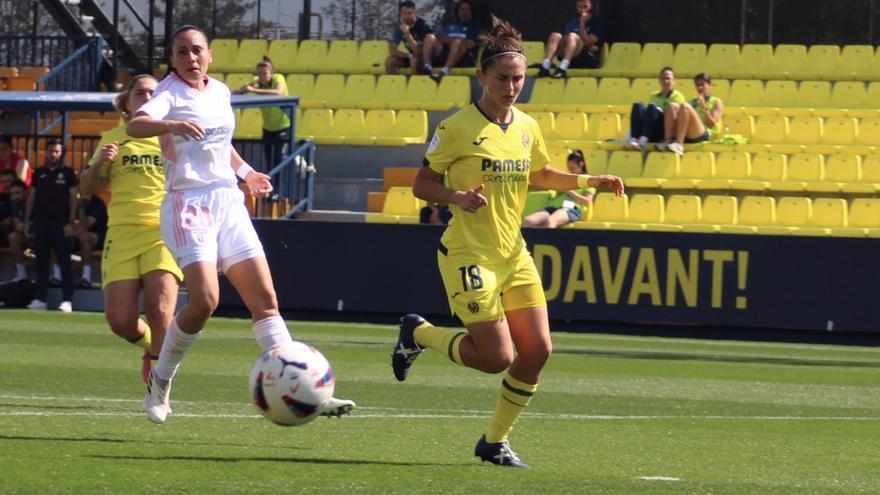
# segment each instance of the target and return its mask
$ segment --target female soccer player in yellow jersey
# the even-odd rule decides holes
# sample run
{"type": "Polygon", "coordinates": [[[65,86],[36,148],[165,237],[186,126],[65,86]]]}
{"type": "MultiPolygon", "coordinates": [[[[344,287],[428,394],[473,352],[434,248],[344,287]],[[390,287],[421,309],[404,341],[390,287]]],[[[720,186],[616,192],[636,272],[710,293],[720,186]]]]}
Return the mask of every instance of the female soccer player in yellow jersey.
{"type": "Polygon", "coordinates": [[[594,176],[569,174],[546,166],[550,160],[537,122],[513,106],[524,84],[526,64],[518,30],[494,17],[492,31],[483,37],[485,44],[477,76],[483,90],[480,100],[439,123],[413,186],[414,195],[429,202],[450,204],[453,216],[438,249],[438,263],[451,309],[467,327],[467,333],[434,327],[418,315],[407,315],[402,321],[398,342],[392,355],[392,365],[396,379],[404,381],[415,358],[427,347],[440,352],[456,363],[488,373],[504,373],[497,405],[484,436],[477,443],[474,456],[497,465],[527,467],[510,447],[506,436],[537,388],[540,374],[552,350],[545,296],[537,270],[520,231],[521,216],[529,184],[548,189],[565,190],[605,186],[621,196],[625,190],[620,178],[608,175],[594,176]],[[449,187],[443,185],[444,174],[448,177],[449,187]]]}
{"type": "Polygon", "coordinates": [[[82,194],[90,194],[110,186],[111,200],[108,207],[109,225],[102,256],[102,280],[105,298],[104,307],[107,321],[115,334],[145,349],[141,374],[146,383],[152,360],[158,359],[164,335],[174,313],[182,272],[163,242],[160,230],[159,209],[165,193],[163,168],[158,138],[134,138],[126,134],[126,123],[141,105],[150,100],[157,83],[151,75],[140,75],[132,79],[113,102],[125,122],[104,134],[87,168],[80,175],[82,194]],[[139,318],[138,297],[143,291],[146,322],[139,318]]]}

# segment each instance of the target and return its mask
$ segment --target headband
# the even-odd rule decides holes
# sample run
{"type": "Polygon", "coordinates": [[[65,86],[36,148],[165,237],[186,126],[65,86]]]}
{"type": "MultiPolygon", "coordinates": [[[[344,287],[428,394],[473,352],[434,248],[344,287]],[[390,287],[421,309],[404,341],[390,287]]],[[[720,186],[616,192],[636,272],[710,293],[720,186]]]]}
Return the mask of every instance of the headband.
{"type": "Polygon", "coordinates": [[[520,52],[512,51],[506,51],[508,52],[503,52],[496,54],[490,56],[481,60],[481,66],[486,64],[490,60],[497,57],[507,55],[516,55],[521,56],[525,61],[526,59],[524,54],[520,52]]]}

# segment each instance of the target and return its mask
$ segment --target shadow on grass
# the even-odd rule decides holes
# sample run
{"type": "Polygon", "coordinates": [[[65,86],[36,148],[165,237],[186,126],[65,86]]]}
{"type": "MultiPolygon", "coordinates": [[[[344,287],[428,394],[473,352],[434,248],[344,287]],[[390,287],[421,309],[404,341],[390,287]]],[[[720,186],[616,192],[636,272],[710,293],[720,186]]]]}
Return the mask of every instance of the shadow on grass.
{"type": "Polygon", "coordinates": [[[831,367],[880,368],[880,362],[808,359],[776,357],[697,354],[662,352],[628,351],[584,350],[554,349],[554,354],[580,355],[596,357],[635,359],[722,362],[756,364],[768,364],[831,367]]]}
{"type": "Polygon", "coordinates": [[[14,404],[6,403],[0,403],[0,408],[19,408],[36,409],[59,410],[93,410],[100,409],[93,406],[83,405],[85,406],[73,406],[48,404],[28,404],[18,403],[14,404]]]}
{"type": "Polygon", "coordinates": [[[80,442],[87,443],[91,442],[108,443],[133,443],[129,440],[115,439],[111,438],[91,437],[44,437],[26,436],[4,435],[0,434],[0,440],[40,441],[61,442],[80,442]]]}
{"type": "Polygon", "coordinates": [[[117,460],[154,461],[186,461],[231,463],[242,462],[262,462],[308,464],[353,465],[404,466],[430,466],[434,467],[441,466],[460,467],[466,465],[461,463],[428,463],[349,459],[337,459],[310,457],[283,458],[279,457],[231,457],[209,456],[181,456],[177,455],[159,456],[139,456],[107,455],[102,454],[86,456],[91,458],[117,460]]]}

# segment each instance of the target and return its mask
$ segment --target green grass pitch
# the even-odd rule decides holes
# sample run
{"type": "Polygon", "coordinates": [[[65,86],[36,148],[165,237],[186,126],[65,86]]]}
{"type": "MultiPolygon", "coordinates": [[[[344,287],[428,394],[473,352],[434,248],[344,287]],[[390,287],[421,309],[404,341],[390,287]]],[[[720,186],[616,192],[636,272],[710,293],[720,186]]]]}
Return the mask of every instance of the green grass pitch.
{"type": "Polygon", "coordinates": [[[141,409],[144,387],[139,378],[139,350],[112,336],[101,314],[1,311],[0,321],[0,493],[159,493],[294,493],[631,494],[878,494],[880,483],[880,349],[873,348],[648,338],[554,333],[555,351],[537,394],[511,436],[513,447],[533,469],[511,470],[478,463],[471,455],[495,402],[500,378],[454,366],[434,352],[421,356],[406,383],[395,382],[388,359],[397,331],[390,325],[292,322],[294,337],[317,345],[334,364],[338,396],[357,400],[359,407],[349,418],[317,420],[301,428],[280,428],[261,418],[248,399],[247,375],[258,354],[247,320],[213,318],[183,363],[172,393],[174,413],[163,426],[150,424],[141,409]]]}

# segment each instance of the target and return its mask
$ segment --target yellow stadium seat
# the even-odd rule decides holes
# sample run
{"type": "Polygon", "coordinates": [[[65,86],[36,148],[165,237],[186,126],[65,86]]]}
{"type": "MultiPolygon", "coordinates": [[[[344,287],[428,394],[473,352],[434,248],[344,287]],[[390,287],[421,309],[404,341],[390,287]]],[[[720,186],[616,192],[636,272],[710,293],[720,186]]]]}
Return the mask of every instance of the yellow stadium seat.
{"type": "Polygon", "coordinates": [[[618,114],[614,113],[595,113],[589,115],[588,124],[588,132],[586,138],[588,140],[604,142],[613,139],[622,137],[620,125],[620,118],[618,114]]]}
{"type": "Polygon", "coordinates": [[[651,94],[659,89],[658,81],[656,77],[651,78],[637,78],[632,80],[631,83],[629,101],[634,102],[639,101],[647,103],[651,94]]]}
{"type": "Polygon", "coordinates": [[[797,79],[806,62],[807,54],[806,46],[793,44],[781,44],[776,47],[773,59],[773,65],[769,72],[769,77],[776,78],[782,78],[797,79]]]}
{"type": "Polygon", "coordinates": [[[707,48],[705,44],[697,43],[679,43],[675,48],[671,66],[675,69],[676,76],[682,78],[692,78],[697,74],[705,71],[705,67],[707,60],[707,48]]]}
{"type": "Polygon", "coordinates": [[[300,106],[302,106],[302,100],[310,98],[314,90],[314,76],[310,74],[291,74],[286,77],[286,82],[289,95],[300,97],[300,106]]]}
{"type": "Polygon", "coordinates": [[[737,217],[738,213],[737,208],[738,202],[736,197],[730,196],[708,195],[702,202],[702,212],[699,224],[696,225],[688,224],[683,225],[683,230],[691,232],[695,231],[702,232],[720,232],[722,226],[737,224],[737,217]]]}
{"type": "Polygon", "coordinates": [[[358,42],[354,40],[334,40],[330,42],[325,61],[320,68],[322,72],[343,73],[348,73],[357,72],[353,69],[357,66],[358,56],[358,42]]]}
{"type": "Polygon", "coordinates": [[[665,210],[664,220],[667,225],[677,230],[682,229],[686,224],[694,227],[696,231],[706,231],[706,228],[700,224],[702,215],[701,200],[699,196],[691,195],[672,195],[667,198],[665,210]]]}
{"type": "Polygon", "coordinates": [[[876,198],[860,198],[851,200],[848,218],[848,227],[844,228],[836,228],[832,229],[832,235],[836,236],[859,237],[880,237],[880,201],[876,198]]]}
{"type": "Polygon", "coordinates": [[[333,102],[338,102],[344,91],[345,83],[345,79],[343,75],[339,74],[319,74],[316,79],[313,92],[307,100],[300,103],[306,108],[329,108],[333,102]]]}
{"type": "Polygon", "coordinates": [[[711,44],[708,49],[704,69],[711,77],[722,77],[727,78],[738,69],[739,61],[740,46],[736,44],[711,44]]]}
{"type": "Polygon", "coordinates": [[[759,152],[754,155],[752,159],[752,164],[751,173],[748,180],[740,181],[736,184],[737,189],[753,191],[770,191],[771,183],[786,180],[787,176],[787,155],[776,153],[759,152]]]}
{"type": "Polygon", "coordinates": [[[629,206],[628,204],[629,215],[626,223],[613,223],[610,228],[628,230],[658,230],[669,231],[678,229],[664,224],[665,213],[664,202],[664,196],[657,194],[637,194],[629,198],[629,206]]]}
{"type": "Polygon", "coordinates": [[[550,165],[558,170],[567,171],[567,157],[571,151],[565,148],[548,148],[548,152],[550,159],[550,165]]]}
{"type": "Polygon", "coordinates": [[[586,140],[588,122],[585,114],[580,112],[559,112],[555,118],[555,132],[551,135],[550,139],[558,142],[563,141],[567,147],[577,146],[577,143],[586,140]]]}
{"type": "Polygon", "coordinates": [[[668,180],[679,176],[680,162],[679,156],[673,153],[667,153],[653,152],[648,153],[641,176],[628,179],[626,183],[627,187],[633,187],[656,188],[668,180]]]}
{"type": "Polygon", "coordinates": [[[409,166],[397,167],[383,167],[382,182],[383,191],[387,192],[393,187],[407,187],[411,188],[416,177],[420,167],[409,166]]]}
{"type": "Polygon", "coordinates": [[[645,43],[642,48],[640,58],[636,67],[630,74],[630,76],[637,77],[656,77],[662,67],[671,66],[674,53],[673,45],[669,43],[645,43]]]}
{"type": "Polygon", "coordinates": [[[773,198],[764,196],[746,196],[740,204],[736,225],[721,225],[721,232],[730,233],[750,234],[758,232],[758,227],[774,225],[776,215],[775,208],[775,201],[773,198]]]}
{"type": "Polygon", "coordinates": [[[797,73],[798,79],[810,79],[833,80],[837,79],[837,72],[840,60],[840,47],[833,45],[811,45],[808,50],[805,63],[797,73]]]}
{"type": "Polygon", "coordinates": [[[397,108],[403,109],[416,110],[416,109],[429,110],[433,108],[436,99],[437,89],[437,83],[426,75],[410,76],[407,86],[406,93],[399,97],[396,103],[397,108]]]}
{"type": "Polygon", "coordinates": [[[212,60],[210,68],[214,72],[224,73],[229,72],[237,72],[235,69],[235,60],[237,56],[238,48],[238,41],[234,39],[227,39],[217,38],[210,42],[210,47],[212,54],[212,60]]]}
{"type": "MultiPolygon", "coordinates": [[[[522,44],[525,56],[527,61],[527,65],[530,65],[542,62],[545,54],[545,47],[543,41],[523,41],[522,44]]],[[[537,68],[529,68],[527,71],[527,75],[534,76],[538,70],[537,68]]]]}
{"type": "Polygon", "coordinates": [[[880,118],[865,118],[860,120],[858,138],[857,142],[861,145],[872,146],[880,146],[880,118]]]}
{"type": "Polygon", "coordinates": [[[812,214],[812,203],[810,199],[805,197],[790,197],[786,196],[778,199],[776,203],[776,215],[775,222],[773,226],[758,227],[758,233],[763,234],[791,234],[797,232],[800,228],[808,226],[811,220],[812,214]]]}
{"type": "Polygon", "coordinates": [[[246,108],[241,111],[241,115],[236,117],[236,125],[233,137],[236,139],[262,139],[262,114],[258,108],[246,108]]]}
{"type": "Polygon", "coordinates": [[[304,139],[312,139],[316,141],[320,141],[332,135],[333,123],[333,112],[329,109],[323,109],[316,108],[304,110],[302,122],[297,129],[297,137],[304,139]]]}
{"type": "Polygon", "coordinates": [[[381,109],[367,110],[364,119],[363,127],[366,131],[360,135],[354,135],[346,136],[345,144],[356,145],[390,144],[401,145],[405,144],[402,139],[393,139],[394,126],[396,121],[396,115],[393,110],[381,109]]]}
{"type": "Polygon", "coordinates": [[[565,89],[560,105],[561,109],[552,104],[549,105],[549,109],[553,111],[571,111],[573,110],[582,111],[581,106],[592,104],[595,100],[598,89],[598,84],[596,79],[591,77],[585,78],[570,78],[567,83],[565,89]]]}
{"type": "Polygon", "coordinates": [[[829,156],[826,165],[824,182],[822,183],[823,187],[815,190],[819,192],[869,193],[874,193],[874,189],[873,184],[861,183],[862,171],[861,156],[849,154],[836,154],[829,156]]]}
{"type": "Polygon", "coordinates": [[[295,63],[297,56],[297,51],[298,41],[294,39],[277,39],[270,42],[268,49],[268,56],[271,58],[275,71],[281,73],[290,73],[294,71],[295,63]]]}
{"type": "Polygon", "coordinates": [[[374,95],[374,100],[368,102],[364,102],[361,106],[372,109],[380,109],[385,108],[392,109],[397,108],[397,102],[399,98],[406,93],[407,87],[407,81],[406,76],[398,74],[391,75],[387,74],[383,74],[378,77],[374,95]]]}
{"type": "Polygon", "coordinates": [[[827,236],[831,234],[831,230],[836,228],[847,227],[848,210],[846,200],[839,198],[817,198],[812,201],[812,214],[809,225],[792,232],[798,235],[823,236],[827,236]]]}
{"type": "Polygon", "coordinates": [[[862,166],[862,183],[873,184],[875,191],[880,191],[880,155],[869,155],[864,158],[862,166]]]}
{"type": "Polygon", "coordinates": [[[555,115],[551,112],[529,112],[529,115],[537,121],[541,129],[542,134],[545,140],[552,140],[555,133],[555,115]]]}
{"type": "Polygon", "coordinates": [[[724,116],[723,122],[725,129],[725,134],[734,135],[740,135],[750,140],[754,132],[755,126],[753,117],[749,115],[735,115],[733,116],[724,116]]]}
{"type": "Polygon", "coordinates": [[[630,99],[630,80],[625,78],[609,77],[604,77],[599,82],[595,99],[593,104],[579,106],[579,110],[591,113],[600,112],[629,113],[633,102],[630,99]]]}
{"type": "Polygon", "coordinates": [[[759,107],[763,105],[764,101],[764,83],[758,80],[742,79],[737,79],[732,83],[725,107],[725,111],[729,114],[744,113],[743,111],[735,112],[734,107],[759,107]]]}
{"type": "MultiPolygon", "coordinates": [[[[752,144],[738,146],[738,150],[759,152],[767,148],[759,145],[782,145],[788,141],[788,129],[789,123],[787,117],[773,116],[762,116],[756,120],[755,130],[752,136],[752,144]]],[[[793,153],[799,151],[797,148],[793,153]]],[[[787,151],[778,151],[782,153],[787,151]]]]}
{"type": "Polygon", "coordinates": [[[847,117],[836,117],[824,120],[822,142],[825,144],[839,146],[850,146],[855,144],[858,136],[858,119],[847,117]]]}
{"type": "MultiPolygon", "coordinates": [[[[828,106],[834,108],[841,108],[851,112],[862,108],[865,102],[866,96],[865,83],[858,81],[837,81],[833,86],[830,96],[828,106]]],[[[849,113],[846,115],[859,116],[859,115],[849,113]]]]}
{"type": "MultiPolygon", "coordinates": [[[[427,140],[428,128],[428,117],[426,112],[422,110],[402,110],[397,113],[395,124],[392,130],[392,134],[398,138],[402,138],[405,144],[423,144],[427,140]]],[[[380,144],[379,139],[377,139],[377,144],[380,144]]]]}
{"type": "Polygon", "coordinates": [[[861,80],[870,72],[870,61],[874,59],[875,53],[874,47],[869,45],[846,45],[842,49],[837,69],[835,70],[835,74],[839,80],[861,80]]]}
{"type": "Polygon", "coordinates": [[[697,189],[704,190],[723,190],[736,189],[739,181],[748,180],[751,173],[751,157],[748,153],[740,152],[720,152],[716,158],[716,162],[715,175],[711,178],[704,179],[696,184],[697,189]]]}
{"type": "Polygon", "coordinates": [[[602,67],[593,71],[597,76],[606,77],[631,77],[634,73],[639,64],[641,53],[641,47],[638,43],[628,42],[615,42],[612,45],[602,67]]]}
{"type": "Polygon", "coordinates": [[[391,187],[387,193],[382,211],[380,214],[365,216],[365,221],[372,223],[418,223],[419,219],[419,211],[421,207],[421,202],[413,195],[411,187],[391,187]]]}
{"type": "Polygon", "coordinates": [[[230,71],[239,72],[250,72],[252,73],[256,71],[256,65],[261,62],[264,56],[268,55],[268,44],[267,40],[259,39],[243,39],[239,45],[238,50],[230,71]]]}
{"type": "Polygon", "coordinates": [[[840,109],[826,108],[829,107],[831,88],[831,83],[827,81],[802,81],[798,87],[796,105],[802,111],[789,110],[787,115],[820,115],[825,117],[840,116],[844,116],[844,111],[840,109]]]}
{"type": "Polygon", "coordinates": [[[679,172],[676,177],[669,179],[657,185],[662,189],[692,189],[696,187],[699,182],[705,179],[711,179],[715,174],[715,154],[708,152],[696,152],[689,152],[681,158],[679,172]]]}
{"type": "Polygon", "coordinates": [[[604,192],[597,194],[590,208],[588,218],[584,221],[575,222],[573,226],[577,228],[596,229],[609,229],[612,223],[626,222],[629,215],[628,200],[627,196],[616,197],[613,193],[604,192]]]}
{"type": "MultiPolygon", "coordinates": [[[[781,80],[771,80],[766,82],[764,92],[763,100],[760,106],[768,108],[754,108],[750,109],[749,114],[754,115],[774,115],[778,113],[778,109],[782,107],[794,107],[797,99],[797,85],[795,81],[781,80]]],[[[809,115],[808,111],[805,115],[809,115]]]]}
{"type": "Polygon", "coordinates": [[[788,142],[803,145],[815,145],[819,143],[823,132],[823,123],[822,119],[815,117],[794,117],[789,122],[789,137],[788,142]]]}
{"type": "Polygon", "coordinates": [[[357,55],[357,58],[349,71],[359,73],[381,74],[385,72],[385,60],[389,54],[389,43],[385,40],[365,40],[360,43],[357,55]]]}
{"type": "Polygon", "coordinates": [[[548,107],[554,105],[558,106],[562,104],[565,87],[565,79],[541,78],[535,81],[530,98],[528,102],[517,106],[523,110],[528,112],[537,111],[559,111],[558,109],[552,110],[548,107]]]}
{"type": "Polygon", "coordinates": [[[821,183],[824,177],[824,156],[819,154],[798,153],[790,156],[788,164],[787,175],[785,181],[773,181],[770,186],[773,191],[805,192],[821,183]]]}
{"type": "Polygon", "coordinates": [[[471,87],[470,78],[466,76],[452,75],[443,78],[438,86],[435,103],[442,105],[446,108],[461,108],[467,106],[471,101],[471,87]]]}
{"type": "Polygon", "coordinates": [[[351,74],[346,77],[343,90],[339,97],[328,99],[325,104],[331,108],[369,108],[366,103],[375,101],[375,76],[371,74],[351,74]]]}
{"type": "Polygon", "coordinates": [[[227,75],[225,82],[226,86],[232,91],[239,90],[243,86],[250,83],[255,77],[253,73],[233,73],[227,75]]]}
{"type": "Polygon", "coordinates": [[[770,75],[773,65],[773,47],[768,44],[746,44],[740,48],[739,62],[737,68],[724,76],[735,79],[770,79],[770,75]]]}
{"type": "Polygon", "coordinates": [[[604,150],[584,150],[585,161],[587,168],[587,173],[594,175],[600,175],[606,173],[608,165],[608,153],[604,150]]]}
{"type": "Polygon", "coordinates": [[[323,69],[327,63],[327,50],[328,42],[325,40],[318,40],[310,39],[301,41],[298,45],[297,50],[297,57],[291,70],[292,72],[305,73],[314,73],[323,72],[323,69]]]}
{"type": "Polygon", "coordinates": [[[339,109],[334,112],[333,125],[331,131],[331,135],[323,139],[323,144],[340,145],[344,143],[349,144],[353,144],[360,141],[356,138],[363,138],[372,135],[372,130],[365,129],[364,116],[364,111],[360,109],[339,109]]]}
{"type": "Polygon", "coordinates": [[[632,178],[640,177],[642,173],[642,166],[643,156],[641,152],[619,151],[615,151],[611,153],[606,173],[622,178],[625,182],[632,178]]]}

